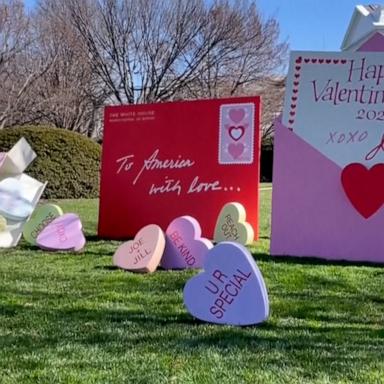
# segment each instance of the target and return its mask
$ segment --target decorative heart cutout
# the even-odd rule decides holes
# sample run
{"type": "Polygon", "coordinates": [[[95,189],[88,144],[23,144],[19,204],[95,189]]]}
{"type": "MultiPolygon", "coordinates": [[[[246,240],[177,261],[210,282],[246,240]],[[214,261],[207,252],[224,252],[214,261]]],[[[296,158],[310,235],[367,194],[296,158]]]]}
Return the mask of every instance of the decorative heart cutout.
{"type": "Polygon", "coordinates": [[[266,320],[269,314],[269,303],[267,291],[263,277],[256,263],[247,249],[238,243],[224,242],[217,245],[208,252],[203,272],[192,278],[187,282],[184,288],[184,304],[191,315],[201,320],[213,323],[236,325],[248,325],[260,323],[266,320]]]}
{"type": "Polygon", "coordinates": [[[246,220],[246,212],[244,206],[237,202],[230,202],[225,205],[220,212],[216,223],[214,235],[214,242],[233,241],[245,245],[253,243],[254,237],[254,231],[251,225],[246,220]]]}
{"type": "Polygon", "coordinates": [[[25,220],[33,211],[33,206],[30,201],[27,197],[25,190],[26,187],[24,183],[13,177],[3,179],[0,183],[0,214],[11,220],[20,221],[25,220]]]}
{"type": "Polygon", "coordinates": [[[160,265],[165,269],[177,269],[198,268],[202,268],[204,264],[206,255],[213,245],[209,240],[201,237],[201,228],[199,222],[194,218],[190,216],[183,216],[173,220],[168,227],[166,231],[166,244],[164,254],[160,265]]]}
{"type": "Polygon", "coordinates": [[[239,158],[242,154],[244,151],[245,147],[243,143],[232,143],[228,145],[228,153],[235,159],[239,158]]]}
{"type": "Polygon", "coordinates": [[[131,271],[149,273],[154,272],[158,266],[164,253],[165,245],[165,237],[163,232],[159,226],[154,224],[143,227],[136,235],[134,240],[128,241],[120,245],[113,257],[113,264],[117,267],[131,271]]]}
{"type": "Polygon", "coordinates": [[[230,119],[235,123],[240,123],[243,119],[245,115],[245,110],[242,108],[232,108],[234,109],[230,109],[229,114],[230,119]]]}
{"type": "Polygon", "coordinates": [[[63,211],[59,206],[52,204],[46,204],[36,208],[29,219],[25,224],[23,230],[23,235],[26,241],[32,245],[36,245],[36,240],[39,234],[45,227],[59,216],[63,215],[63,211]]]}
{"type": "Polygon", "coordinates": [[[357,163],[353,163],[346,166],[343,170],[341,176],[341,181],[345,192],[351,203],[358,212],[366,219],[375,213],[384,204],[384,164],[377,164],[368,170],[363,164],[357,163]]]}
{"type": "Polygon", "coordinates": [[[236,141],[240,140],[243,135],[244,135],[245,131],[245,127],[243,126],[231,126],[229,129],[229,134],[232,139],[236,141]]]}
{"type": "Polygon", "coordinates": [[[86,240],[82,231],[82,224],[79,217],[76,214],[68,213],[58,217],[49,223],[37,236],[36,243],[41,249],[56,251],[65,251],[72,250],[79,251],[85,246],[86,240]]]}

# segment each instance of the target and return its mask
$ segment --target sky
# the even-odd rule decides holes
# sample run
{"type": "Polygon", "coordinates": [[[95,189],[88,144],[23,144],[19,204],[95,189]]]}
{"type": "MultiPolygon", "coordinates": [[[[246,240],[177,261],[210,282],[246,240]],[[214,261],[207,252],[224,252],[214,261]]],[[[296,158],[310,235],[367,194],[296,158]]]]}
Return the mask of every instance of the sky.
{"type": "MultiPolygon", "coordinates": [[[[368,2],[361,3],[351,0],[256,0],[260,10],[264,18],[273,17],[277,19],[279,23],[281,32],[280,40],[288,42],[291,50],[337,51],[339,50],[345,33],[349,24],[355,5],[360,4],[368,4],[368,2]]],[[[34,6],[36,0],[25,0],[26,5],[30,8],[34,6]]]]}
{"type": "Polygon", "coordinates": [[[287,39],[291,50],[337,51],[339,50],[353,13],[355,6],[359,4],[369,4],[369,2],[358,2],[351,0],[256,0],[264,17],[275,17],[279,22],[282,40],[287,39]]]}

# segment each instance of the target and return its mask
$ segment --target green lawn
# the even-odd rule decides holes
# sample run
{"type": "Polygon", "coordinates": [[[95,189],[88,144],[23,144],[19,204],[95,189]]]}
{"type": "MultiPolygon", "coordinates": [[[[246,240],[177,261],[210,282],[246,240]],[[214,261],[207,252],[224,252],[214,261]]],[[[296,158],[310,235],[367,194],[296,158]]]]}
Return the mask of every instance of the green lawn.
{"type": "Polygon", "coordinates": [[[272,258],[268,255],[270,218],[270,189],[261,192],[261,210],[260,241],[251,248],[265,277],[271,304],[271,316],[263,326],[241,328],[204,324],[193,319],[183,308],[182,291],[185,281],[196,272],[157,272],[151,275],[132,274],[111,267],[111,257],[119,242],[98,241],[96,237],[97,200],[60,201],[60,205],[67,211],[78,212],[82,217],[88,242],[85,252],[78,254],[53,254],[31,248],[22,241],[16,249],[0,251],[0,383],[219,383],[360,383],[384,383],[384,269],[373,266],[344,265],[310,260],[272,258]]]}

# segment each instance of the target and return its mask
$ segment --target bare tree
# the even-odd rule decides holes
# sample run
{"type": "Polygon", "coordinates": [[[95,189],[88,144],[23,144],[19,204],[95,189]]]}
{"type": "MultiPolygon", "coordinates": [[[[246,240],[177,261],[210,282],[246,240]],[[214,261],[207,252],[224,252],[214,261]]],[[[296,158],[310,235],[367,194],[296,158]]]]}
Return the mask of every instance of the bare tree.
{"type": "Polygon", "coordinates": [[[20,108],[24,103],[25,95],[28,89],[31,85],[45,69],[40,67],[37,63],[31,63],[30,58],[32,38],[29,17],[25,14],[23,2],[19,0],[1,0],[0,3],[0,128],[2,128],[7,124],[8,120],[17,120],[17,115],[20,108]]]}
{"type": "Polygon", "coordinates": [[[273,20],[262,21],[254,2],[220,0],[208,5],[204,0],[171,0],[160,2],[156,0],[132,0],[128,1],[116,0],[67,0],[66,4],[70,12],[73,23],[81,35],[90,56],[94,69],[113,96],[111,101],[115,103],[132,103],[155,102],[181,98],[210,97],[220,95],[224,86],[232,96],[241,88],[258,80],[280,67],[285,58],[286,45],[277,43],[278,33],[278,24],[273,20]]]}
{"type": "Polygon", "coordinates": [[[55,60],[48,73],[43,77],[34,89],[36,100],[32,113],[42,122],[82,133],[93,137],[100,124],[100,113],[109,92],[99,86],[98,76],[93,72],[87,52],[84,47],[76,29],[74,29],[69,19],[68,10],[60,0],[43,0],[40,4],[39,10],[35,17],[39,31],[39,38],[38,43],[41,56],[50,60],[55,60]]]}
{"type": "Polygon", "coordinates": [[[42,2],[38,12],[31,15],[26,14],[22,0],[0,0],[0,127],[33,123],[41,123],[69,129],[91,136],[95,135],[95,131],[99,130],[101,125],[101,111],[108,93],[99,86],[98,76],[93,73],[87,52],[84,48],[76,30],[68,19],[68,11],[59,0],[47,0],[42,2]]]}
{"type": "MultiPolygon", "coordinates": [[[[280,70],[286,59],[286,44],[278,42],[279,30],[277,22],[273,19],[263,20],[254,2],[250,0],[215,0],[208,2],[204,0],[40,0],[37,11],[31,15],[26,14],[21,0],[0,0],[0,127],[31,122],[49,124],[94,136],[100,127],[102,108],[106,103],[117,104],[155,102],[170,100],[246,95],[263,93],[264,99],[263,128],[270,126],[269,121],[281,104],[279,100],[282,88],[272,75],[280,70]]],[[[266,138],[270,132],[265,128],[266,138]]]]}

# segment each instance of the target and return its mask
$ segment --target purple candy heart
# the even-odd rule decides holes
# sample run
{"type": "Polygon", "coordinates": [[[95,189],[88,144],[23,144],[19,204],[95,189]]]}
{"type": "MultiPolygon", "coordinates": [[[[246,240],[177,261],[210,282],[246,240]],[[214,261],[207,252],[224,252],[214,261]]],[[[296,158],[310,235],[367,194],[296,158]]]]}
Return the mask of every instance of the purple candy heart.
{"type": "Polygon", "coordinates": [[[190,314],[201,320],[213,323],[236,325],[249,325],[264,322],[269,316],[269,303],[267,290],[261,273],[253,258],[247,249],[239,244],[231,242],[222,242],[208,252],[203,272],[192,278],[186,283],[184,290],[184,303],[190,314]]]}
{"type": "Polygon", "coordinates": [[[204,264],[205,258],[208,252],[214,245],[207,239],[201,237],[201,228],[197,220],[190,216],[183,216],[175,219],[171,222],[166,231],[166,247],[161,262],[161,266],[165,269],[176,269],[201,268],[204,264]]]}
{"type": "Polygon", "coordinates": [[[82,229],[82,224],[78,216],[72,213],[68,213],[57,218],[47,225],[38,236],[36,240],[37,245],[42,248],[48,250],[81,250],[85,245],[86,241],[82,229]]]}

